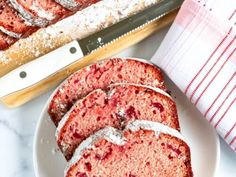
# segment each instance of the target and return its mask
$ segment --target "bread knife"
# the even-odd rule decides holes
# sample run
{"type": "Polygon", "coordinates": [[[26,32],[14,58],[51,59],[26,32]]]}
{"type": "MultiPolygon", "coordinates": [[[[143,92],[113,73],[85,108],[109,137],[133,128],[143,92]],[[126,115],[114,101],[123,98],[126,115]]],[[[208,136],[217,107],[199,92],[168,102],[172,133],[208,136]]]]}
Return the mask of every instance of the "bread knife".
{"type": "Polygon", "coordinates": [[[84,57],[90,55],[95,52],[98,52],[100,49],[105,47],[105,46],[115,42],[120,38],[134,31],[147,25],[153,21],[159,19],[177,9],[181,6],[183,0],[162,0],[162,1],[144,10],[143,11],[125,19],[125,20],[119,22],[97,33],[91,35],[85,38],[80,40],[76,40],[51,52],[28,63],[23,65],[7,74],[0,79],[0,98],[6,97],[6,96],[24,89],[30,87],[35,84],[54,74],[69,65],[70,65],[79,60],[83,60],[84,57]]]}

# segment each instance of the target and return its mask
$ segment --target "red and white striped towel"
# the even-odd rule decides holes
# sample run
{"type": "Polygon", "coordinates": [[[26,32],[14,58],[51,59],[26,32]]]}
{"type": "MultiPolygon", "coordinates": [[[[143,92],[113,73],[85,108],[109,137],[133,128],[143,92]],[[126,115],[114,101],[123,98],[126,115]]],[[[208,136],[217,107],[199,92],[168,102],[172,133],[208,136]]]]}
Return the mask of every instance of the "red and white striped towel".
{"type": "Polygon", "coordinates": [[[235,1],[229,0],[186,0],[183,5],[176,19],[160,47],[152,59],[155,64],[159,65],[187,96],[191,101],[201,112],[216,129],[221,136],[236,153],[236,5],[235,1]]]}

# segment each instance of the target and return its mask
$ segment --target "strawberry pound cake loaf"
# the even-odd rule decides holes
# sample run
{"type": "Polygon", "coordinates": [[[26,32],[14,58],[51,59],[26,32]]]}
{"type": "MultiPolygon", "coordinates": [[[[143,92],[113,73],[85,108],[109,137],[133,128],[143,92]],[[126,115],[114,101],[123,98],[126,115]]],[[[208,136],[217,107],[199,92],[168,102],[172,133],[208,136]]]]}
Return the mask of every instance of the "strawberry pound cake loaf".
{"type": "Polygon", "coordinates": [[[112,59],[108,59],[84,68],[78,71],[71,76],[64,82],[59,86],[54,95],[49,105],[48,113],[56,126],[61,119],[77,100],[85,96],[89,93],[95,89],[102,88],[102,89],[113,83],[132,83],[146,85],[158,88],[164,89],[163,81],[163,77],[160,69],[153,65],[148,63],[132,59],[127,59],[116,58],[112,59]]]}
{"type": "Polygon", "coordinates": [[[151,176],[160,177],[192,177],[190,150],[188,146],[179,132],[161,124],[148,121],[136,121],[129,124],[124,131],[119,131],[111,127],[108,127],[99,131],[87,139],[77,148],[76,152],[65,170],[65,177],[147,177],[151,176]]]}
{"type": "Polygon", "coordinates": [[[142,86],[123,84],[119,85],[111,86],[105,90],[98,89],[92,92],[87,96],[77,102],[61,121],[57,129],[57,143],[68,161],[73,154],[77,146],[85,139],[97,131],[107,126],[111,126],[116,128],[121,129],[131,121],[138,119],[141,120],[148,120],[161,123],[175,129],[179,130],[179,125],[176,107],[174,102],[163,90],[155,90],[142,86]]]}

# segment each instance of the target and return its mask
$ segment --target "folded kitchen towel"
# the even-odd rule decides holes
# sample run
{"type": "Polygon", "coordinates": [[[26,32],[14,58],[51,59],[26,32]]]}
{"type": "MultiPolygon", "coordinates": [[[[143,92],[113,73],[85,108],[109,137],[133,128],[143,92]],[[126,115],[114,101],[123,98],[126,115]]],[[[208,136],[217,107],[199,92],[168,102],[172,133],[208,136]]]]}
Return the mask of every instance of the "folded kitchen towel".
{"type": "Polygon", "coordinates": [[[191,101],[201,112],[216,129],[221,136],[236,153],[236,5],[235,1],[229,0],[186,0],[183,4],[177,17],[160,47],[152,59],[153,62],[161,67],[166,73],[187,96],[191,101]]]}

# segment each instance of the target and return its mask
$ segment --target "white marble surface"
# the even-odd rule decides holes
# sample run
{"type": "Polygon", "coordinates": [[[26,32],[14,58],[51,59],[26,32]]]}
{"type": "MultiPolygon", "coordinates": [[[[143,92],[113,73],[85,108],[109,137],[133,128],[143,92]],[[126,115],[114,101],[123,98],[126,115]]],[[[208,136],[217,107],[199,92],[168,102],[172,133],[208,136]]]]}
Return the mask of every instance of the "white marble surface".
{"type": "MultiPolygon", "coordinates": [[[[50,94],[48,93],[18,108],[14,109],[9,109],[4,106],[0,104],[0,177],[31,177],[35,176],[34,174],[32,153],[33,149],[33,138],[37,120],[42,109],[44,105],[50,94]]],[[[221,140],[221,155],[220,166],[217,173],[216,177],[221,177],[225,176],[230,177],[236,177],[236,156],[230,148],[221,140]]],[[[164,30],[159,33],[137,45],[135,50],[129,49],[130,56],[136,57],[147,58],[151,57],[155,50],[156,50],[166,31],[164,30]]]]}

